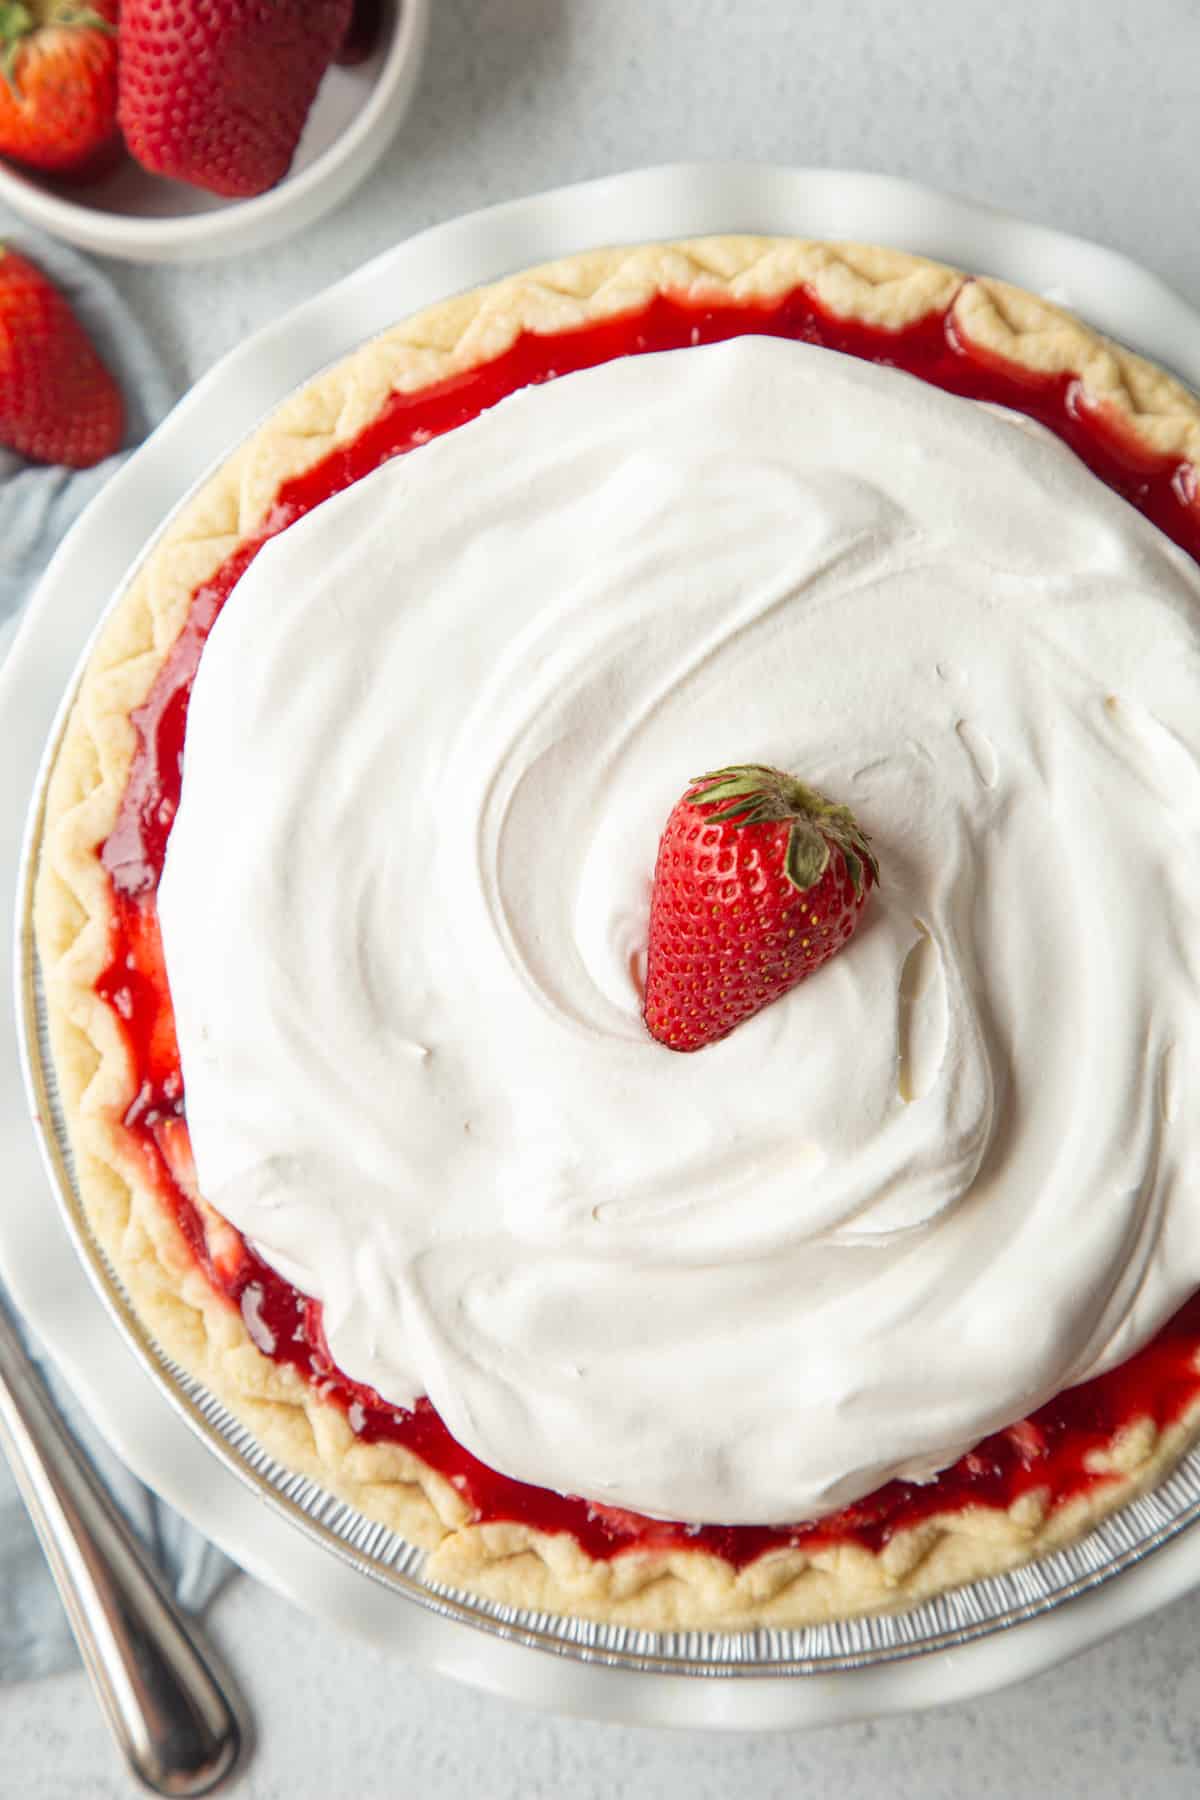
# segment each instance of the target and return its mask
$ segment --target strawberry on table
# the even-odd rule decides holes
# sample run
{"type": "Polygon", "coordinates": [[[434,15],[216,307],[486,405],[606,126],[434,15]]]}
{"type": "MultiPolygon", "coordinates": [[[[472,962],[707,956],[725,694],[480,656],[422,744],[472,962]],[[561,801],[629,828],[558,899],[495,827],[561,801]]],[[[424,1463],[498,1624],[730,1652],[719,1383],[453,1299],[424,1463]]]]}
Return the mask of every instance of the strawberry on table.
{"type": "Polygon", "coordinates": [[[124,407],[117,387],[66,299],[38,269],[17,252],[0,245],[0,443],[35,461],[84,468],[100,462],[119,448],[124,430],[124,407]]]}
{"type": "Polygon", "coordinates": [[[230,197],[253,196],[273,187],[286,174],[321,79],[346,36],[352,13],[352,0],[154,0],[123,0],[120,15],[119,118],[129,150],[145,168],[230,197]]]}
{"type": "Polygon", "coordinates": [[[857,927],[869,892],[880,876],[869,841],[846,806],[834,804],[790,774],[759,764],[726,767],[694,780],[670,814],[658,850],[651,904],[644,1018],[650,1033],[669,1049],[692,1052],[710,1044],[805,979],[847,943],[857,927]]]}
{"type": "Polygon", "coordinates": [[[39,170],[82,179],[104,170],[115,158],[120,143],[117,122],[117,0],[0,0],[0,154],[39,170]]]}

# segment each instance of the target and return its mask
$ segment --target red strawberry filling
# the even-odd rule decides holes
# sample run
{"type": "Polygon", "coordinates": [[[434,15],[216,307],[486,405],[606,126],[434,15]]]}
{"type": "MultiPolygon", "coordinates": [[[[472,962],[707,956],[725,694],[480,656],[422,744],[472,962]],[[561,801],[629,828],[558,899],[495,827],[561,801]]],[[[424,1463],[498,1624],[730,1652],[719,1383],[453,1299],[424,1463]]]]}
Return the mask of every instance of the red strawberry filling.
{"type": "Polygon", "coordinates": [[[1200,1400],[1200,1296],[1193,1297],[1144,1349],[1120,1368],[1060,1395],[1020,1423],[992,1436],[928,1485],[893,1481],[855,1505],[818,1522],[777,1528],[692,1526],[655,1520],[518,1483],[485,1467],[453,1440],[427,1400],[401,1411],[342,1375],[329,1358],[318,1306],[273,1272],[198,1197],[192,1177],[183,1086],[156,919],[156,891],[179,794],[188,697],[205,638],[227,595],[266,540],[378,465],[475,417],[515,389],[621,356],[709,343],[747,332],[793,338],[903,369],[953,393],[1018,409],[1061,436],[1096,474],[1200,561],[1200,512],[1193,469],[1133,442],[1116,416],[1082,404],[1078,380],[1067,374],[1040,377],[966,343],[939,312],[896,332],[835,318],[801,288],[777,301],[703,306],[661,296],[636,313],[553,336],[525,335],[495,361],[417,393],[394,395],[357,439],[281,489],[258,537],[244,544],[194,593],[187,623],[134,720],[138,744],[117,824],[100,852],[112,893],[111,959],[96,986],[122,1024],[135,1074],[124,1130],[214,1288],[238,1308],[261,1352],[295,1368],[346,1415],[361,1439],[400,1442],[453,1482],[480,1521],[517,1520],[549,1532],[569,1531],[593,1558],[654,1546],[709,1550],[740,1566],[777,1547],[850,1541],[878,1550],[896,1533],[932,1515],[972,1505],[1003,1508],[1036,1489],[1055,1507],[1112,1478],[1088,1465],[1122,1426],[1147,1417],[1163,1430],[1200,1400]]]}

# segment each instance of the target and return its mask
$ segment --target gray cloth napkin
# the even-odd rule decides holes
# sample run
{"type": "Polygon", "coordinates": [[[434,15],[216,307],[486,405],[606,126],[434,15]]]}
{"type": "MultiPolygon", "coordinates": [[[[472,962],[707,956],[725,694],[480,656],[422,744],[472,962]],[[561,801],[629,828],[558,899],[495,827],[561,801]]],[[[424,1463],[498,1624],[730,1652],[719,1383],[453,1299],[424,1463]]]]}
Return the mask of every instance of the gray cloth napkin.
{"type": "MultiPolygon", "coordinates": [[[[21,608],[67,530],[129,452],[163,416],[173,399],[168,380],[140,326],[106,280],[74,254],[21,228],[8,231],[0,220],[0,237],[39,265],[65,291],[122,388],[127,408],[126,450],[92,470],[80,472],[34,466],[0,447],[0,661],[6,652],[21,608]]],[[[16,1680],[55,1672],[77,1660],[69,1628],[22,1504],[0,1458],[0,1680],[16,1680]]],[[[224,1556],[142,1486],[104,1445],[70,1392],[26,1332],[26,1340],[78,1441],[84,1446],[120,1508],[167,1571],[183,1604],[201,1609],[234,1570],[224,1556]]]]}

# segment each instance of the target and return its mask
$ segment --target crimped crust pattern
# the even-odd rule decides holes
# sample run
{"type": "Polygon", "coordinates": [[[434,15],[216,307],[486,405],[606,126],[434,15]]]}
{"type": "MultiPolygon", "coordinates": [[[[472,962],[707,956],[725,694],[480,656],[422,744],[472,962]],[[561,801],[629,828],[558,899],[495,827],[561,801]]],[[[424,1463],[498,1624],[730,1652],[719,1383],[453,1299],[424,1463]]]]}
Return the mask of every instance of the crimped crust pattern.
{"type": "MultiPolygon", "coordinates": [[[[236,1412],[270,1454],[430,1552],[433,1579],[512,1605],[652,1628],[806,1624],[911,1603],[948,1587],[1010,1567],[1070,1540],[1100,1516],[1155,1481],[1196,1432],[1200,1407],[1161,1435],[1147,1419],[1126,1430],[1104,1455],[1114,1480],[1075,1503],[1052,1510],[1036,1491],[1005,1512],[979,1507],[947,1513],[897,1534],[879,1555],[849,1543],[816,1552],[777,1550],[738,1571],[720,1558],[692,1551],[629,1551],[607,1562],[591,1559],[572,1537],[546,1535],[517,1524],[472,1525],[456,1488],[399,1445],[359,1442],[342,1410],[255,1347],[240,1316],[210,1285],[152,1186],[121,1122],[133,1096],[133,1066],[115,1017],[93,988],[107,963],[112,902],[97,851],[113,827],[136,747],[130,714],[144,699],[184,623],[190,596],[263,521],[280,486],[358,436],[393,392],[413,392],[501,355],[521,332],[554,333],[631,311],[663,291],[712,302],[777,297],[804,284],[831,313],[881,327],[900,327],[946,307],[960,337],[1038,373],[1073,373],[1084,401],[1112,408],[1148,450],[1200,467],[1200,401],[1162,370],[1098,336],[1069,314],[1024,291],[889,249],[734,235],[683,243],[585,252],[441,303],[406,320],[300,390],[248,439],[169,523],[107,618],[78,688],[49,783],[35,898],[36,937],[48,1002],[51,1044],[87,1221],[156,1343],[236,1412]]],[[[222,1222],[206,1212],[215,1254],[222,1222]]]]}

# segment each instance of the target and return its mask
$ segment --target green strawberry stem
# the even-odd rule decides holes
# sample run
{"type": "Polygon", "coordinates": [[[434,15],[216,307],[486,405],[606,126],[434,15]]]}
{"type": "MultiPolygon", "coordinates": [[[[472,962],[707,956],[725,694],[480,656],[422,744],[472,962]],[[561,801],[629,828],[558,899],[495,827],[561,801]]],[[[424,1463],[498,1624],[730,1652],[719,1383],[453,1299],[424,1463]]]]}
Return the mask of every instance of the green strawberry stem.
{"type": "Polygon", "coordinates": [[[868,839],[848,807],[830,801],[792,775],[767,765],[731,765],[693,780],[687,799],[690,805],[729,804],[721,811],[707,815],[716,823],[729,821],[737,828],[763,822],[791,822],[785,865],[788,882],[801,893],[807,892],[824,876],[833,848],[841,850],[856,896],[862,893],[865,863],[877,885],[879,881],[879,868],[868,839]]]}
{"type": "Polygon", "coordinates": [[[27,6],[19,0],[0,0],[0,42],[7,44],[31,32],[34,28],[35,22],[27,6]]]}
{"type": "Polygon", "coordinates": [[[50,8],[45,24],[64,27],[96,30],[108,35],[115,35],[117,29],[114,23],[87,6],[74,4],[74,0],[60,0],[50,8]]]}
{"type": "Polygon", "coordinates": [[[73,0],[59,0],[38,18],[22,0],[0,0],[0,72],[16,100],[21,99],[21,90],[16,78],[16,64],[23,39],[44,27],[91,29],[113,36],[116,29],[113,23],[87,6],[75,4],[73,0]]]}
{"type": "Polygon", "coordinates": [[[28,8],[18,0],[0,0],[0,72],[16,100],[20,97],[15,71],[21,40],[35,29],[35,21],[28,8]]]}

